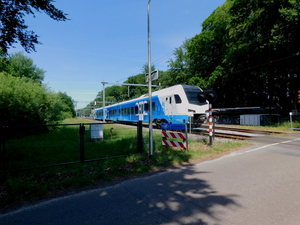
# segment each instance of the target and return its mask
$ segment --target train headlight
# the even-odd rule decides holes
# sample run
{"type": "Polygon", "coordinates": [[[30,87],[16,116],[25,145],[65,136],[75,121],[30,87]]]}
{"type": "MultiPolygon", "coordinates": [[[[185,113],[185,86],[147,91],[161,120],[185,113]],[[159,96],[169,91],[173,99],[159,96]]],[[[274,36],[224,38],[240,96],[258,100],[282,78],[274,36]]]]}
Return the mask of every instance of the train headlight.
{"type": "Polygon", "coordinates": [[[195,113],[196,111],[192,109],[188,109],[188,113],[189,112],[195,113]]]}

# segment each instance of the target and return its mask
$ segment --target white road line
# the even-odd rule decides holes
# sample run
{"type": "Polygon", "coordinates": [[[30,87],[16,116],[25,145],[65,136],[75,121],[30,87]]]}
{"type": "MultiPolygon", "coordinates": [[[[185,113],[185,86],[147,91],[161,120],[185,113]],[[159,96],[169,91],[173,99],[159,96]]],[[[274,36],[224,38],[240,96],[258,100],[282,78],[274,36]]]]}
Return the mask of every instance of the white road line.
{"type": "MultiPolygon", "coordinates": [[[[300,140],[300,138],[295,139],[286,141],[280,142],[275,143],[262,146],[254,149],[248,150],[244,152],[234,152],[230,154],[222,156],[222,157],[215,159],[216,160],[221,160],[228,157],[231,157],[244,154],[247,153],[248,153],[256,151],[272,146],[276,146],[276,145],[288,143],[298,141],[300,140]]],[[[210,161],[205,161],[208,162],[210,161]]],[[[214,161],[213,159],[212,161],[214,161]]]]}
{"type": "Polygon", "coordinates": [[[298,138],[296,139],[291,140],[280,142],[279,142],[267,145],[259,147],[255,149],[249,150],[246,151],[246,153],[255,151],[265,148],[272,146],[279,145],[279,144],[283,144],[293,142],[300,140],[300,138],[298,138]]]}

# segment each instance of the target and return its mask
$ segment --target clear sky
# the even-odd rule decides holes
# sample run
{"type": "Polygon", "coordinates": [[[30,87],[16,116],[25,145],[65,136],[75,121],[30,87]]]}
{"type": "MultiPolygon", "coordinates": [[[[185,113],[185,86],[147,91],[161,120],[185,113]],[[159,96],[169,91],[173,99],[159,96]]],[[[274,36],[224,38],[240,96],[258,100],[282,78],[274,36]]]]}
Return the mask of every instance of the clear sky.
{"type": "MultiPolygon", "coordinates": [[[[8,53],[22,52],[33,60],[36,66],[46,71],[44,82],[51,90],[65,92],[77,102],[77,108],[82,108],[95,99],[98,92],[102,90],[102,81],[113,83],[118,82],[123,83],[129,76],[134,76],[142,72],[142,67],[148,62],[147,21],[147,8],[148,0],[72,0],[56,0],[54,3],[56,7],[67,13],[70,20],[63,22],[54,21],[44,13],[36,13],[36,18],[30,17],[26,18],[26,24],[39,36],[39,40],[43,45],[36,45],[36,51],[28,54],[18,44],[15,49],[10,49],[8,53]]],[[[174,50],[182,45],[185,40],[192,37],[201,32],[201,24],[215,9],[223,4],[226,0],[152,0],[150,5],[151,11],[150,15],[151,53],[152,63],[158,70],[167,70],[168,61],[173,55],[174,50]]]]}

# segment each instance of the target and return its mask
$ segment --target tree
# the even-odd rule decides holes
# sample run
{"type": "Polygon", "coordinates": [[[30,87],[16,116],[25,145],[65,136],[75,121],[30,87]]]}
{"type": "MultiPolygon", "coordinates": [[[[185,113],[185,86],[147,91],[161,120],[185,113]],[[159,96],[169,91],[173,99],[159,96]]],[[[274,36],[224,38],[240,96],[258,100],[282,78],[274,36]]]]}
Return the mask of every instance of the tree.
{"type": "Polygon", "coordinates": [[[175,59],[171,59],[168,61],[169,65],[168,74],[164,74],[163,81],[162,83],[166,84],[169,86],[179,84],[187,84],[191,74],[190,75],[189,66],[189,58],[187,50],[187,46],[189,45],[190,40],[186,40],[183,44],[183,45],[175,49],[173,53],[175,59]]]}
{"type": "Polygon", "coordinates": [[[58,9],[52,4],[53,0],[32,0],[28,1],[20,0],[0,0],[0,48],[5,52],[16,43],[19,42],[26,52],[35,51],[35,45],[40,43],[38,40],[38,36],[32,31],[28,30],[28,27],[25,23],[24,17],[27,15],[35,15],[34,11],[40,12],[41,11],[47,14],[51,18],[57,21],[63,21],[67,20],[67,15],[62,11],[58,9]]]}
{"type": "Polygon", "coordinates": [[[8,61],[7,54],[5,53],[0,49],[0,72],[7,72],[8,61]]]}
{"type": "Polygon", "coordinates": [[[189,59],[189,71],[192,76],[189,80],[189,84],[193,84],[205,88],[207,84],[212,84],[219,97],[215,105],[218,107],[229,107],[246,106],[277,107],[281,108],[283,114],[295,107],[295,100],[291,103],[291,97],[296,95],[295,91],[299,89],[300,55],[300,48],[298,43],[300,36],[299,24],[300,18],[300,2],[297,0],[266,0],[262,1],[256,0],[227,0],[223,5],[215,10],[202,24],[203,29],[201,33],[192,38],[190,42],[187,46],[187,50],[189,59]]]}
{"type": "Polygon", "coordinates": [[[45,71],[39,68],[35,65],[33,64],[33,60],[30,58],[25,56],[20,52],[13,54],[12,55],[8,60],[8,67],[7,72],[13,76],[18,77],[25,77],[32,80],[37,81],[40,83],[43,81],[44,77],[45,71]]]}
{"type": "Polygon", "coordinates": [[[65,104],[59,96],[59,95],[48,90],[49,89],[45,86],[37,83],[31,80],[29,80],[23,77],[14,77],[0,72],[0,124],[5,125],[17,125],[28,124],[32,125],[37,124],[53,124],[66,118],[66,114],[63,113],[63,109],[65,108],[65,104]]]}
{"type": "Polygon", "coordinates": [[[74,100],[69,96],[65,93],[59,92],[57,93],[59,98],[61,99],[64,104],[63,113],[65,114],[64,117],[68,118],[72,118],[76,116],[75,108],[74,104],[74,100]]]}
{"type": "Polygon", "coordinates": [[[241,81],[243,76],[245,82],[241,83],[243,86],[247,87],[248,99],[255,99],[259,105],[268,107],[279,106],[284,113],[291,108],[288,98],[289,95],[293,94],[293,90],[294,74],[299,77],[299,70],[300,48],[298,43],[300,35],[299,27],[300,13],[300,5],[299,1],[291,0],[267,0],[263,1],[251,0],[235,0],[229,12],[231,19],[230,25],[228,27],[230,36],[230,40],[228,47],[229,50],[226,59],[233,73],[236,74],[241,81]],[[245,78],[249,78],[247,82],[245,78]]]}
{"type": "Polygon", "coordinates": [[[231,6],[231,1],[227,1],[213,12],[202,24],[202,32],[193,37],[186,45],[189,60],[188,67],[190,75],[188,83],[194,85],[196,85],[205,90],[209,84],[213,85],[215,91],[217,91],[219,97],[215,105],[219,107],[228,107],[231,102],[232,104],[232,88],[224,88],[228,82],[229,77],[227,64],[224,60],[227,48],[226,45],[228,41],[228,32],[227,27],[231,18],[228,17],[228,12],[231,6]]]}

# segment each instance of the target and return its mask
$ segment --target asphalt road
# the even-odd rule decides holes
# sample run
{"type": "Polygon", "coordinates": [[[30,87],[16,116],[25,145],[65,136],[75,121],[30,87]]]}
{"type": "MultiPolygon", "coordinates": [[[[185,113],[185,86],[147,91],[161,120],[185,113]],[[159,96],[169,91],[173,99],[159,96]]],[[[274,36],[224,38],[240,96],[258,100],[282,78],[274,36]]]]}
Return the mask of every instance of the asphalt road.
{"type": "Polygon", "coordinates": [[[194,225],[275,225],[300,225],[300,136],[291,138],[265,137],[254,137],[258,143],[251,147],[231,154],[218,159],[157,174],[152,176],[130,180],[111,187],[93,190],[51,200],[17,210],[4,215],[0,215],[0,225],[7,225],[67,224],[136,225],[150,225],[154,224],[167,225],[179,225],[183,224],[194,225]]]}

